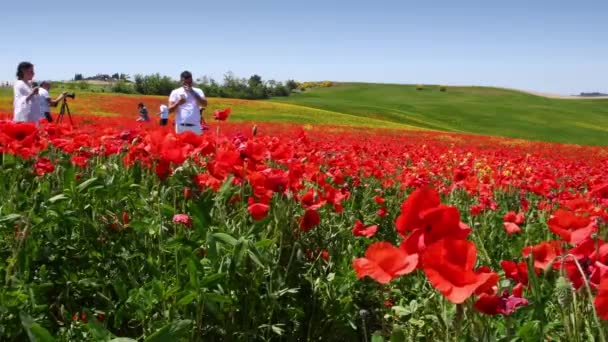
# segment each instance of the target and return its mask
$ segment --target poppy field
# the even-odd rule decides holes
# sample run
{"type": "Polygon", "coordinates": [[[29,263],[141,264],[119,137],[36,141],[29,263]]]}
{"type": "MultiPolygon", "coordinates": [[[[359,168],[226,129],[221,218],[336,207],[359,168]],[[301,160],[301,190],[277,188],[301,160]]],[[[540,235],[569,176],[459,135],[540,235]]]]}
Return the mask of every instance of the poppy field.
{"type": "Polygon", "coordinates": [[[43,123],[39,126],[0,120],[0,197],[0,281],[0,335],[3,341],[272,341],[606,341],[608,308],[608,148],[557,144],[441,132],[271,123],[232,122],[238,111],[218,108],[208,120],[211,129],[201,136],[172,133],[172,128],[134,122],[133,117],[76,116],[74,126],[43,123]]]}

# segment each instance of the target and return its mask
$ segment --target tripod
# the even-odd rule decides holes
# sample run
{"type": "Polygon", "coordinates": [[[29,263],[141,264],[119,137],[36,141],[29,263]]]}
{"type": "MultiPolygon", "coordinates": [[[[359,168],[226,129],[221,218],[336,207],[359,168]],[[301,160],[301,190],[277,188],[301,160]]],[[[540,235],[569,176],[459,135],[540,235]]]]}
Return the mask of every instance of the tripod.
{"type": "Polygon", "coordinates": [[[59,115],[57,119],[57,124],[61,123],[65,113],[67,112],[70,123],[70,125],[73,125],[73,123],[69,107],[67,102],[65,98],[64,98],[61,106],[59,115]]]}

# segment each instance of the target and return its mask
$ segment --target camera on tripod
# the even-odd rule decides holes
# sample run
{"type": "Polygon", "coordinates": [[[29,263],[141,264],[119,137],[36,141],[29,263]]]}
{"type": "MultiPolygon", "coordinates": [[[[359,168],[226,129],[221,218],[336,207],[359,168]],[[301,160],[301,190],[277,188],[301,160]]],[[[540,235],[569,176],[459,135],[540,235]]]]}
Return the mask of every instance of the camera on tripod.
{"type": "Polygon", "coordinates": [[[67,98],[75,99],[75,93],[65,93],[61,107],[59,115],[57,119],[57,123],[61,123],[64,116],[67,112],[71,126],[73,123],[69,107],[67,102],[67,98]]]}

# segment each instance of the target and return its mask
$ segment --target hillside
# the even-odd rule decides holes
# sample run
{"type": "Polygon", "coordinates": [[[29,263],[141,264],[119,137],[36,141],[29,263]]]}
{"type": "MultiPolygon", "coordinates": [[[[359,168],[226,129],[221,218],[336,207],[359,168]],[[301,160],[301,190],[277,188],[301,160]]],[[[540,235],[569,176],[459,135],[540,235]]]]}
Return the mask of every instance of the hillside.
{"type": "Polygon", "coordinates": [[[327,88],[317,88],[285,98],[277,98],[272,101],[299,105],[396,123],[401,123],[424,128],[455,132],[465,132],[558,142],[599,145],[608,145],[608,100],[604,99],[567,100],[547,98],[513,90],[484,87],[448,87],[446,92],[439,92],[439,86],[425,86],[425,90],[418,90],[412,85],[350,83],[327,88]]]}

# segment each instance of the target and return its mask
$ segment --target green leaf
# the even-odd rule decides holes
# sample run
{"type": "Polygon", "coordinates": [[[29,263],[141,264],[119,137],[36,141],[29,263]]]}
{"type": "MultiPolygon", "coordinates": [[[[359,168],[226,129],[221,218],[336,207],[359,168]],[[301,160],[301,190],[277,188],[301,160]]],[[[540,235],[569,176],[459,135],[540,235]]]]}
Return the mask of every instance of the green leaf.
{"type": "Polygon", "coordinates": [[[403,330],[398,327],[395,327],[393,331],[390,338],[390,342],[405,342],[406,340],[406,336],[403,330]]]}
{"type": "Polygon", "coordinates": [[[64,200],[70,198],[64,194],[60,194],[55,196],[54,196],[48,200],[51,204],[52,204],[59,201],[64,200]]]}
{"type": "Polygon", "coordinates": [[[21,322],[31,342],[51,342],[55,341],[51,334],[44,328],[34,321],[28,314],[24,312],[20,312],[21,322]]]}
{"type": "Polygon", "coordinates": [[[216,273],[204,277],[201,283],[202,288],[203,287],[210,287],[215,284],[221,280],[225,277],[225,273],[216,273]]]}
{"type": "Polygon", "coordinates": [[[144,340],[144,342],[172,342],[177,341],[180,337],[184,337],[190,333],[190,329],[192,324],[192,320],[176,320],[166,325],[161,328],[144,340]]]}
{"type": "Polygon", "coordinates": [[[225,233],[215,233],[211,235],[213,236],[213,237],[227,244],[234,246],[236,246],[238,242],[237,239],[236,239],[230,235],[225,233]]]}
{"type": "Polygon", "coordinates": [[[93,177],[83,182],[77,186],[77,190],[80,192],[84,192],[87,188],[95,182],[96,182],[98,178],[97,177],[93,177]]]}
{"type": "Polygon", "coordinates": [[[21,215],[17,214],[9,214],[1,218],[0,219],[0,223],[7,222],[15,221],[16,220],[22,217],[21,215]]]}
{"type": "Polygon", "coordinates": [[[529,321],[523,324],[518,330],[517,334],[524,342],[541,341],[543,336],[540,322],[535,320],[536,321],[529,321]]]}
{"type": "Polygon", "coordinates": [[[204,295],[205,299],[216,303],[230,303],[231,301],[229,297],[214,293],[205,293],[204,295]]]}
{"type": "Polygon", "coordinates": [[[179,300],[177,303],[179,305],[186,305],[191,303],[196,297],[196,293],[190,292],[179,300]]]}
{"type": "Polygon", "coordinates": [[[135,340],[130,338],[120,337],[119,338],[115,338],[109,341],[110,342],[138,342],[135,340]]]}
{"type": "Polygon", "coordinates": [[[273,331],[275,333],[280,336],[284,333],[284,329],[283,329],[280,327],[276,325],[272,325],[271,328],[273,331]]]}
{"type": "Polygon", "coordinates": [[[380,332],[377,331],[372,335],[371,342],[383,342],[385,341],[383,337],[380,332]]]}
{"type": "Polygon", "coordinates": [[[255,243],[256,248],[260,249],[264,249],[269,247],[273,245],[274,243],[274,241],[270,239],[264,239],[255,243]]]}
{"type": "Polygon", "coordinates": [[[253,261],[262,268],[264,268],[265,267],[259,259],[252,250],[248,250],[248,254],[251,260],[253,261]]]}

